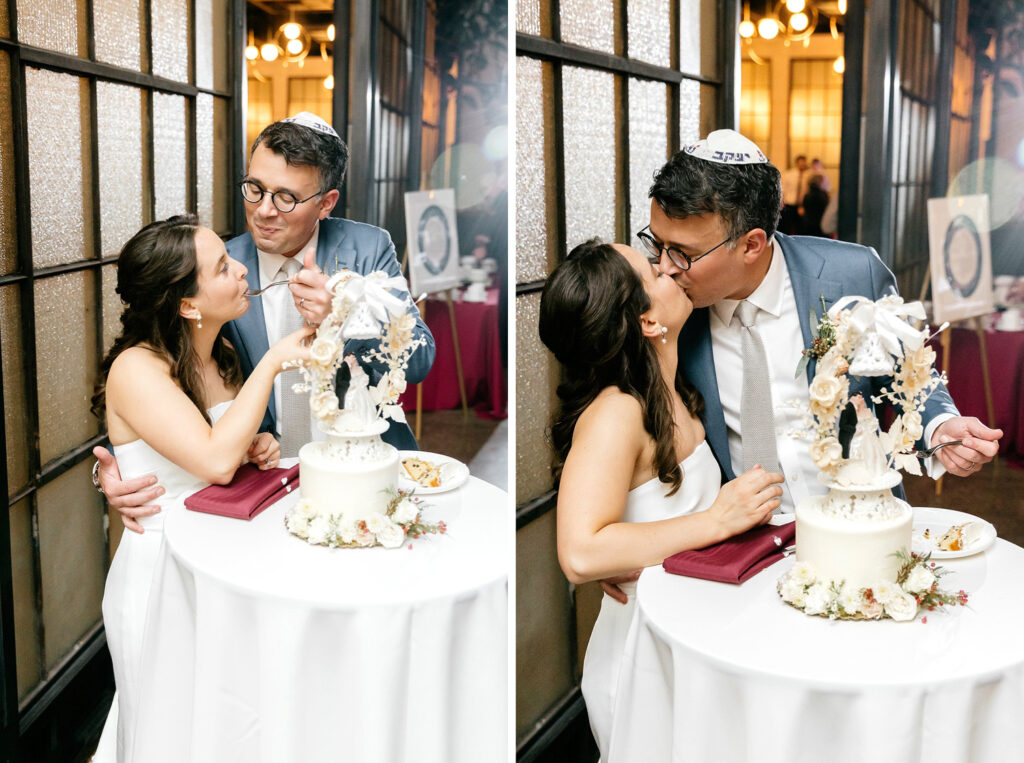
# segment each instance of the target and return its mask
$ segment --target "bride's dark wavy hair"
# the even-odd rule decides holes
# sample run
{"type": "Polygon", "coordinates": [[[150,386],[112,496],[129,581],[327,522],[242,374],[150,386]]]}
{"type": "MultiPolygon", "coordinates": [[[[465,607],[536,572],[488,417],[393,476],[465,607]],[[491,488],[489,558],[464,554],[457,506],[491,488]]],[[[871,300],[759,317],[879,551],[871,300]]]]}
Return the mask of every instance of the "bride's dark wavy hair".
{"type": "MultiPolygon", "coordinates": [[[[672,486],[669,495],[676,493],[683,479],[674,447],[674,426],[670,391],[662,378],[656,352],[642,332],[641,315],[652,307],[641,278],[625,258],[611,246],[595,238],[575,247],[548,279],[541,296],[539,330],[542,341],[565,369],[557,393],[561,404],[550,430],[558,461],[554,469],[559,479],[579,417],[603,389],[612,386],[635,398],[641,405],[643,426],[655,442],[654,464],[659,480],[672,486]]],[[[704,409],[700,394],[677,373],[675,386],[688,410],[696,416],[704,409]]]]}
{"type": "MultiPolygon", "coordinates": [[[[202,380],[201,364],[192,343],[189,321],[179,313],[182,299],[195,296],[198,291],[198,263],[195,243],[198,221],[194,215],[186,214],[151,223],[140,230],[123,247],[117,262],[117,292],[125,306],[120,318],[122,330],[101,364],[92,401],[92,412],[102,419],[105,408],[105,387],[111,365],[124,350],[139,345],[147,346],[168,360],[172,377],[209,422],[202,380]]],[[[222,336],[217,336],[212,354],[221,375],[227,385],[236,388],[241,385],[242,375],[237,354],[222,336]]]]}

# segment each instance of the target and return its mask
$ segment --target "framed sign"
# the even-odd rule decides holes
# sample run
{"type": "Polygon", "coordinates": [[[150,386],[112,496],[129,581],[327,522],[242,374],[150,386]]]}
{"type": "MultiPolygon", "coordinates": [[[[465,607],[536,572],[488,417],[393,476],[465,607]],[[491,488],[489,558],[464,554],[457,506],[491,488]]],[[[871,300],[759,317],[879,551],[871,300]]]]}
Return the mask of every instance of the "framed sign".
{"type": "Polygon", "coordinates": [[[409,262],[410,289],[414,295],[442,291],[458,286],[461,282],[459,270],[459,254],[454,189],[429,190],[405,193],[405,204],[409,262]]]}
{"type": "Polygon", "coordinates": [[[990,313],[994,309],[989,231],[989,200],[987,195],[966,196],[930,199],[928,205],[930,268],[932,291],[933,319],[935,323],[952,322],[990,313]]]}

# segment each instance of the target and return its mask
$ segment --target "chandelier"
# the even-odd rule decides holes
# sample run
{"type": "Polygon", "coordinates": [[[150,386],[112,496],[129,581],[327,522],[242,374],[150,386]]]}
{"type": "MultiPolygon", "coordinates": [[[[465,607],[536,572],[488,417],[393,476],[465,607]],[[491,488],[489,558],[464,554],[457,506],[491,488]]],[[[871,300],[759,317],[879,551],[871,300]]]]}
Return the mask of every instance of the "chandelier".
{"type": "Polygon", "coordinates": [[[838,19],[845,15],[847,8],[847,0],[838,0],[837,6],[830,2],[825,3],[813,0],[767,0],[763,11],[756,20],[752,17],[749,3],[743,3],[743,18],[738,27],[738,32],[743,41],[750,42],[757,36],[765,40],[782,39],[785,43],[807,41],[817,28],[820,15],[827,15],[833,37],[838,37],[838,19]]]}

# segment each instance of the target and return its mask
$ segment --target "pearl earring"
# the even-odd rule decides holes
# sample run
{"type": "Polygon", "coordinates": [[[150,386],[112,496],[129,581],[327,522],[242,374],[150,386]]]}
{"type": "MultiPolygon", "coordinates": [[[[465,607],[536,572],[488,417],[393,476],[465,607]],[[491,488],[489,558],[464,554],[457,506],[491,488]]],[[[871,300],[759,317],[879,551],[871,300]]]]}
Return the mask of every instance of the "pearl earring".
{"type": "Polygon", "coordinates": [[[664,326],[662,326],[661,329],[661,341],[664,345],[668,342],[666,337],[668,329],[664,326]]]}
{"type": "Polygon", "coordinates": [[[202,318],[201,314],[197,312],[196,317],[196,324],[197,328],[201,329],[202,327],[202,318]]]}

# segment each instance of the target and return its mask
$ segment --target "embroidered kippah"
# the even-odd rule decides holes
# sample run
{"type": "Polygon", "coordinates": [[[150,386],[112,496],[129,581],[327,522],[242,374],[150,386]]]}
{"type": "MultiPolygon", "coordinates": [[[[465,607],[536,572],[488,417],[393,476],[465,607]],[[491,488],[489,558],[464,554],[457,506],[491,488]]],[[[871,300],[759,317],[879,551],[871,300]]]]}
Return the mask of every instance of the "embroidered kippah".
{"type": "Polygon", "coordinates": [[[712,132],[704,139],[683,148],[684,152],[697,158],[717,163],[738,165],[743,164],[765,164],[769,161],[756,144],[736,131],[729,129],[721,129],[712,132]]]}
{"type": "Polygon", "coordinates": [[[298,124],[323,134],[331,136],[340,140],[340,137],[334,129],[321,118],[309,112],[303,111],[291,117],[281,120],[281,122],[298,124]]]}

